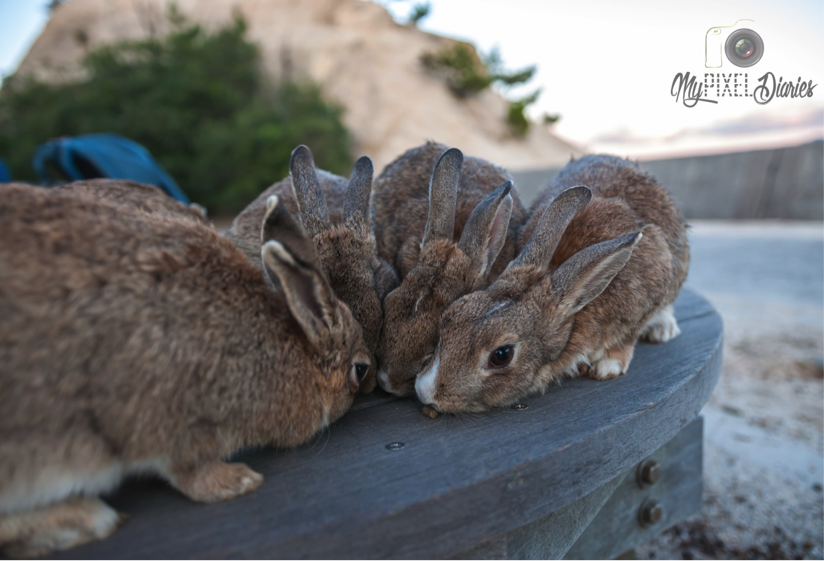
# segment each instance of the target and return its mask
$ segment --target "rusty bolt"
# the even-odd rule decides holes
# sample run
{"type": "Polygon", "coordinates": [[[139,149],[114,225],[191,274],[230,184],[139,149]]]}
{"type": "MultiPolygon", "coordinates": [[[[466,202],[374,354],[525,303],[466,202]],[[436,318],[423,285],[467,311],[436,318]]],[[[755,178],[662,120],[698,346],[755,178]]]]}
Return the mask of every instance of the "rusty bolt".
{"type": "Polygon", "coordinates": [[[637,478],[640,485],[652,485],[656,483],[661,479],[662,473],[662,467],[654,460],[646,460],[639,465],[637,473],[637,478]]]}
{"type": "Polygon", "coordinates": [[[650,526],[659,522],[663,515],[663,507],[658,502],[653,499],[646,499],[640,506],[638,515],[639,521],[642,526],[650,526]]]}

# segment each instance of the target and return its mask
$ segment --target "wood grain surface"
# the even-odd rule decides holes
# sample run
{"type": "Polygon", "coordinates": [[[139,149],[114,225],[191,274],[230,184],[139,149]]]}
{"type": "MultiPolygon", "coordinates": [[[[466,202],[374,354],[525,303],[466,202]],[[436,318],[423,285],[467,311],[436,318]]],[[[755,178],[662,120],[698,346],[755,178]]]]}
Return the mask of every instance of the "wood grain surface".
{"type": "Polygon", "coordinates": [[[703,481],[702,473],[703,455],[703,418],[699,417],[694,420],[669,442],[651,454],[646,460],[657,461],[661,470],[661,480],[652,485],[639,484],[636,477],[637,467],[632,468],[594,519],[566,553],[563,559],[613,559],[658,535],[663,530],[699,512],[702,505],[703,481]],[[662,518],[655,524],[643,525],[638,521],[638,513],[643,503],[650,500],[657,502],[663,510],[662,518]]]}
{"type": "Polygon", "coordinates": [[[721,319],[708,301],[685,288],[675,304],[682,335],[663,346],[639,343],[628,374],[613,381],[567,380],[540,396],[524,400],[529,408],[432,419],[423,416],[419,402],[370,395],[317,439],[295,450],[250,450],[236,456],[267,478],[258,491],[226,503],[208,505],[193,503],[159,480],[131,480],[108,501],[130,519],[108,539],[61,553],[62,558],[443,558],[467,551],[485,541],[533,522],[583,497],[636,464],[672,438],[698,414],[717,382],[721,366],[723,329],[721,319]],[[399,449],[386,449],[390,443],[404,443],[399,449]]]}

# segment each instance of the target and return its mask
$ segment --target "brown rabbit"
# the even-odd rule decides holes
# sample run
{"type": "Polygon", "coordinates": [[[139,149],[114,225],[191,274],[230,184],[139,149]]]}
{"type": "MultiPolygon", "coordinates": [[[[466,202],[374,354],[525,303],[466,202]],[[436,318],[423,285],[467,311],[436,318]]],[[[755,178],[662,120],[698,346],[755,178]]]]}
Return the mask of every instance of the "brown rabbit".
{"type": "MultiPolygon", "coordinates": [[[[370,221],[370,202],[373,172],[372,161],[367,157],[361,157],[356,163],[349,180],[315,168],[311,153],[307,147],[301,145],[293,151],[291,162],[291,176],[268,188],[237,217],[224,235],[242,250],[253,263],[260,266],[260,239],[259,230],[268,197],[276,195],[287,210],[300,219],[314,243],[319,259],[320,267],[336,296],[349,307],[356,321],[361,325],[365,342],[371,353],[375,353],[383,320],[382,302],[385,296],[398,285],[397,275],[391,266],[377,255],[376,244],[370,221]]],[[[376,367],[374,359],[369,371],[361,386],[361,393],[370,393],[375,387],[376,367]]]]}
{"type": "Polygon", "coordinates": [[[132,208],[145,212],[188,219],[208,225],[210,224],[204,208],[194,203],[186,205],[170,197],[154,186],[143,184],[128,180],[114,179],[91,179],[93,180],[78,181],[55,187],[51,189],[57,192],[71,193],[83,196],[87,196],[97,200],[123,205],[128,208],[132,208]]]}
{"type": "Polygon", "coordinates": [[[122,211],[125,207],[38,188],[12,185],[0,188],[0,516],[0,549],[10,556],[42,555],[109,535],[118,524],[119,515],[96,496],[116,488],[125,476],[143,471],[158,474],[194,501],[224,501],[258,488],[263,478],[243,464],[222,461],[237,449],[257,445],[293,446],[300,444],[341,416],[349,408],[370,360],[358,326],[347,307],[337,300],[320,271],[314,247],[299,224],[273,196],[263,223],[261,255],[265,273],[251,264],[240,251],[211,228],[186,219],[122,211]],[[274,292],[263,275],[278,277],[284,293],[274,292]]]}
{"type": "Polygon", "coordinates": [[[380,254],[399,269],[403,280],[400,286],[388,295],[384,303],[384,325],[378,350],[379,382],[386,391],[402,396],[414,394],[414,380],[438,342],[438,328],[442,312],[459,297],[484,287],[502,271],[515,254],[518,226],[526,219],[526,213],[506,171],[478,158],[464,158],[459,150],[431,142],[408,151],[388,166],[376,181],[374,203],[376,235],[380,254]]]}
{"type": "Polygon", "coordinates": [[[443,317],[438,350],[415,386],[420,400],[444,412],[478,411],[511,403],[530,394],[544,391],[549,383],[565,375],[587,374],[602,381],[626,373],[639,336],[653,342],[666,342],[680,333],[671,306],[686,276],[689,262],[689,251],[684,220],[667,193],[653,178],[631,162],[613,156],[593,155],[569,163],[552,182],[524,230],[528,240],[518,256],[488,289],[469,294],[450,306],[443,317]]]}

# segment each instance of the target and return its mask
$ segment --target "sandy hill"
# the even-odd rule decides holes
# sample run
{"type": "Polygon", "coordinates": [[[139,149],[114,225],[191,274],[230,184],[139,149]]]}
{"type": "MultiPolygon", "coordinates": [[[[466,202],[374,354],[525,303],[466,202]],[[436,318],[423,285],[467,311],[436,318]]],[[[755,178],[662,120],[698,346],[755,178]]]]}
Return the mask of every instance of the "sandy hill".
{"type": "MultiPolygon", "coordinates": [[[[545,126],[536,124],[524,140],[510,138],[505,121],[507,102],[490,89],[469,100],[459,100],[438,80],[427,74],[419,64],[419,54],[441,48],[455,41],[396,23],[380,5],[359,0],[177,0],[178,9],[188,18],[211,28],[227,24],[234,9],[240,10],[249,24],[249,37],[261,46],[265,70],[275,76],[309,76],[322,85],[327,96],[346,107],[345,122],[355,136],[357,153],[371,156],[379,169],[403,151],[429,138],[460,148],[468,154],[483,157],[511,169],[545,168],[562,165],[580,151],[552,134],[545,126]]],[[[55,9],[51,19],[21,64],[18,71],[54,81],[77,75],[79,61],[87,48],[109,42],[165,32],[165,15],[169,0],[71,0],[55,9]]]]}

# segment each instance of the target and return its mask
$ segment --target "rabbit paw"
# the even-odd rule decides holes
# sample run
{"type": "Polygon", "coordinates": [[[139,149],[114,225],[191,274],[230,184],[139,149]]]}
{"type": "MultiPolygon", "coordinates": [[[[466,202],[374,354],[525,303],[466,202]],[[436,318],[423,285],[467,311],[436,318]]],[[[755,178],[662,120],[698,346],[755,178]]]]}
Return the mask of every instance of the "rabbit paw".
{"type": "Polygon", "coordinates": [[[125,518],[97,498],[80,497],[34,510],[6,515],[0,517],[0,549],[7,556],[14,558],[29,558],[45,556],[56,550],[68,549],[88,542],[105,538],[110,535],[125,518]]]}
{"type": "Polygon", "coordinates": [[[640,338],[651,343],[665,343],[678,336],[681,332],[674,314],[673,306],[669,305],[663,309],[650,320],[641,333],[640,338]]]}
{"type": "Polygon", "coordinates": [[[594,363],[588,372],[589,376],[597,380],[607,380],[615,378],[623,374],[625,370],[624,366],[621,361],[613,358],[604,358],[594,363]]]}
{"type": "Polygon", "coordinates": [[[257,489],[263,483],[263,476],[255,472],[243,463],[228,463],[221,461],[217,461],[177,474],[173,479],[179,490],[195,501],[210,503],[229,500],[257,489]]]}
{"type": "Polygon", "coordinates": [[[617,345],[602,352],[598,352],[592,359],[588,374],[592,378],[598,380],[608,380],[616,378],[626,372],[632,359],[634,352],[634,342],[629,344],[617,345]]]}

